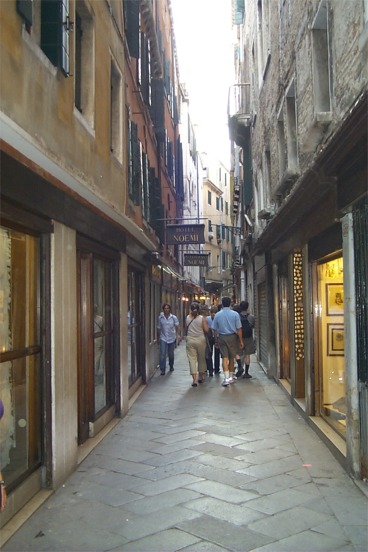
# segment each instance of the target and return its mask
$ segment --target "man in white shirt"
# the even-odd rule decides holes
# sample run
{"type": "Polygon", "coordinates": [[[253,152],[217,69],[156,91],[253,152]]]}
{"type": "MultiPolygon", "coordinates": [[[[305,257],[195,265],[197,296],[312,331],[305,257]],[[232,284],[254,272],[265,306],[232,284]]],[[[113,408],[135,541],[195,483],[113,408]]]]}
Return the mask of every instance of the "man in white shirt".
{"type": "Polygon", "coordinates": [[[157,331],[158,340],[160,345],[160,367],[161,375],[165,375],[166,369],[166,358],[168,355],[169,361],[170,372],[174,371],[174,351],[177,338],[180,342],[181,339],[179,322],[177,317],[171,313],[171,305],[166,303],[162,305],[163,312],[161,312],[158,318],[157,331]]]}

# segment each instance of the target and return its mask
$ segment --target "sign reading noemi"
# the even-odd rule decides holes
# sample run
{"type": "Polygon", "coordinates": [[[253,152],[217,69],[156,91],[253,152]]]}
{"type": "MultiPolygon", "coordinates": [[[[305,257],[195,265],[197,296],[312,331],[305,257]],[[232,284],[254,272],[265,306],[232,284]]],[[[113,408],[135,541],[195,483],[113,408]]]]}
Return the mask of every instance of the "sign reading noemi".
{"type": "Polygon", "coordinates": [[[194,244],[201,244],[205,243],[204,234],[205,224],[192,224],[188,225],[166,225],[166,245],[194,244]]]}
{"type": "Polygon", "coordinates": [[[207,267],[208,265],[208,254],[185,254],[184,257],[184,266],[202,266],[207,267]]]}

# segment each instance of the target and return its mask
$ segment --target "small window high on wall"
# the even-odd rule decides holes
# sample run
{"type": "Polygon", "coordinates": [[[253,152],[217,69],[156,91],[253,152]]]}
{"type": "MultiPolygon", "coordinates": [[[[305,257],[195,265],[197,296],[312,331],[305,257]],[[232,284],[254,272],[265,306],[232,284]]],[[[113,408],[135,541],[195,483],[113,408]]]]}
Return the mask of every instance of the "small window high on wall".
{"type": "Polygon", "coordinates": [[[74,27],[75,35],[75,65],[74,69],[75,89],[75,107],[83,116],[91,128],[94,128],[94,110],[95,88],[94,84],[95,78],[94,33],[94,26],[92,17],[83,1],[77,0],[76,4],[75,23],[74,27]]]}
{"type": "Polygon", "coordinates": [[[312,26],[312,50],[313,72],[313,82],[314,102],[315,112],[318,113],[331,111],[331,93],[330,82],[331,78],[330,71],[330,56],[328,30],[328,12],[326,0],[321,0],[314,20],[312,26]]]}

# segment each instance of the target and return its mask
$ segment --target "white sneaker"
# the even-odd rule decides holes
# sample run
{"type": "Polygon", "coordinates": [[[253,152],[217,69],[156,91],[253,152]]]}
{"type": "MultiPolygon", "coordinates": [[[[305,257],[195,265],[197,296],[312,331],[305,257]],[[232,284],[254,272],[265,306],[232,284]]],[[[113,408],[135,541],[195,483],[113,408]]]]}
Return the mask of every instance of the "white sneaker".
{"type": "Polygon", "coordinates": [[[222,383],[222,386],[226,387],[229,386],[229,381],[228,379],[224,379],[222,383]]]}
{"type": "Polygon", "coordinates": [[[231,378],[227,379],[227,381],[230,385],[231,384],[236,382],[236,378],[230,377],[231,378]]]}

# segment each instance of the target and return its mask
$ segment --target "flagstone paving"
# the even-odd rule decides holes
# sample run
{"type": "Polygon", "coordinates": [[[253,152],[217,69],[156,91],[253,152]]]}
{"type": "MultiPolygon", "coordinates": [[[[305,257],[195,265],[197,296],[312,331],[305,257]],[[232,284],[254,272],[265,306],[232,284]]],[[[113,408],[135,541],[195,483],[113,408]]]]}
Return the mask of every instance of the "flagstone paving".
{"type": "Polygon", "coordinates": [[[338,551],[365,552],[368,548],[366,494],[349,477],[328,449],[290,404],[285,394],[273,381],[268,379],[257,361],[251,364],[252,380],[240,380],[225,389],[221,385],[221,376],[210,378],[196,388],[192,387],[183,343],[175,352],[175,371],[163,377],[157,373],[126,415],[79,466],[75,472],[22,526],[1,548],[5,551],[60,551],[217,552],[338,551]]]}

